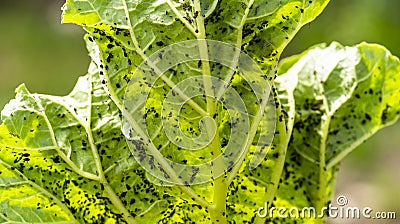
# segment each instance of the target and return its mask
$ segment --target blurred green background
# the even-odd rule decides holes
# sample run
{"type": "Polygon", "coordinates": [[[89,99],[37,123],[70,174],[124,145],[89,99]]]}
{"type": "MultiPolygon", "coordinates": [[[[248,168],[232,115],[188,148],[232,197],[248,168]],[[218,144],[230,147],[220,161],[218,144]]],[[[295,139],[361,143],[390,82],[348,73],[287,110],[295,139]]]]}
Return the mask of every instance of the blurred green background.
{"type": "MultiPolygon", "coordinates": [[[[25,83],[30,91],[48,94],[65,95],[73,88],[78,76],[85,74],[89,62],[89,58],[82,38],[84,33],[82,29],[76,26],[68,24],[60,25],[61,7],[64,1],[60,0],[0,0],[0,109],[13,97],[15,88],[21,83],[25,83]]],[[[285,51],[284,56],[292,55],[300,52],[317,43],[324,42],[338,41],[343,44],[352,45],[363,41],[385,45],[393,54],[400,56],[400,0],[331,0],[324,13],[315,21],[304,27],[285,51]]],[[[377,211],[396,211],[400,217],[400,125],[399,123],[380,132],[346,158],[342,165],[339,175],[337,195],[344,195],[348,197],[350,206],[370,207],[377,211]]],[[[331,220],[330,223],[346,223],[345,220],[331,220]]],[[[363,223],[380,223],[374,220],[364,220],[363,223]]],[[[381,223],[391,223],[389,219],[381,223]]],[[[354,223],[354,219],[347,222],[354,223]]]]}

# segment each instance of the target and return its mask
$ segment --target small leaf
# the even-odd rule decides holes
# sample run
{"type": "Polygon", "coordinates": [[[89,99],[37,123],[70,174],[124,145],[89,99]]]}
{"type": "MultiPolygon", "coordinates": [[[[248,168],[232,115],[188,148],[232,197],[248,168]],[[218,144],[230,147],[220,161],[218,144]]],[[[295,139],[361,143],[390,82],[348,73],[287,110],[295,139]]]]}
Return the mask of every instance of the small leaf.
{"type": "Polygon", "coordinates": [[[306,206],[315,206],[318,213],[322,207],[327,205],[333,194],[335,178],[338,164],[350,152],[380,129],[397,121],[400,116],[400,64],[399,59],[392,55],[384,48],[378,45],[363,43],[353,47],[344,47],[337,43],[329,45],[318,45],[300,55],[294,56],[282,61],[278,71],[280,73],[277,79],[280,96],[286,111],[296,111],[293,126],[293,135],[289,145],[288,153],[282,178],[282,184],[279,189],[274,205],[296,206],[301,209],[306,206]]]}

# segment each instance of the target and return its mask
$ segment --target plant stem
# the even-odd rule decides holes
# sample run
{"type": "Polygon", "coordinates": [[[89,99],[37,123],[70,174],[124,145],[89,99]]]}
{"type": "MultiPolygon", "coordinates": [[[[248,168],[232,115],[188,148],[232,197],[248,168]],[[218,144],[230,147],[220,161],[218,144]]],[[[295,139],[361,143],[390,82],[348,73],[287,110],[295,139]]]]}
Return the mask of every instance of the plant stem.
{"type": "MultiPolygon", "coordinates": [[[[217,104],[215,100],[215,95],[212,83],[212,77],[209,60],[207,42],[203,39],[206,39],[206,34],[204,22],[204,16],[201,12],[200,0],[196,0],[194,3],[194,7],[198,14],[196,20],[198,31],[197,37],[199,45],[200,56],[202,64],[202,73],[207,105],[207,110],[208,116],[214,118],[217,113],[217,104]]],[[[213,180],[214,191],[213,202],[213,206],[210,210],[210,214],[212,223],[227,223],[226,214],[226,205],[228,185],[227,184],[225,175],[222,175],[213,180]]],[[[209,146],[211,155],[213,159],[217,157],[222,153],[217,125],[211,119],[206,119],[205,121],[209,138],[213,138],[209,146]],[[216,131],[212,130],[212,126],[216,126],[216,131]]],[[[215,161],[213,165],[212,170],[214,174],[225,170],[223,161],[219,162],[215,161]]]]}
{"type": "MultiPolygon", "coordinates": [[[[213,209],[210,211],[213,223],[226,223],[226,219],[225,215],[226,211],[226,202],[227,186],[226,179],[225,175],[221,175],[213,181],[214,190],[213,209]]],[[[204,61],[202,66],[203,72],[203,80],[206,94],[207,110],[208,114],[212,117],[217,114],[217,106],[213,96],[214,96],[211,77],[210,69],[208,61],[204,61]]],[[[221,155],[222,151],[221,150],[219,135],[218,130],[214,131],[212,127],[216,124],[210,119],[206,119],[205,122],[207,128],[207,132],[212,140],[209,146],[211,155],[213,159],[221,155]]],[[[223,161],[219,162],[215,161],[212,167],[213,174],[219,175],[220,172],[226,170],[223,161]]],[[[200,52],[201,58],[208,57],[207,48],[207,44],[203,41],[199,41],[200,52]]]]}
{"type": "Polygon", "coordinates": [[[110,200],[117,210],[121,212],[125,220],[128,224],[135,224],[137,223],[133,217],[130,213],[125,207],[110,185],[109,185],[108,181],[104,178],[103,180],[102,178],[102,184],[107,195],[110,200]]]}
{"type": "MultiPolygon", "coordinates": [[[[326,114],[321,117],[321,130],[320,134],[321,138],[320,140],[319,159],[319,182],[318,180],[319,185],[317,191],[317,200],[315,204],[316,211],[322,211],[322,209],[327,203],[327,174],[326,159],[325,155],[326,151],[326,142],[328,137],[330,124],[333,113],[330,109],[329,104],[326,97],[323,97],[323,103],[326,114]]],[[[323,223],[323,217],[317,221],[323,223]]],[[[322,92],[323,88],[324,87],[320,86],[322,92]]]]}
{"type": "MultiPolygon", "coordinates": [[[[326,206],[327,200],[327,177],[326,160],[325,156],[326,148],[326,143],[328,135],[331,116],[328,114],[322,117],[321,128],[321,138],[320,142],[319,159],[319,187],[317,193],[317,201],[315,206],[316,210],[317,211],[321,211],[324,206],[326,206]]],[[[325,99],[324,102],[325,106],[329,106],[328,105],[325,99]]],[[[325,108],[328,110],[328,107],[325,108]]],[[[329,113],[329,111],[326,112],[329,113]]],[[[322,218],[321,221],[323,220],[322,218]]]]}
{"type": "MultiPolygon", "coordinates": [[[[97,171],[99,179],[100,184],[104,187],[106,194],[112,203],[122,215],[128,224],[136,224],[135,220],[128,210],[125,207],[120,199],[109,184],[104,174],[103,168],[96,144],[92,133],[91,124],[91,119],[92,107],[89,105],[87,113],[88,120],[87,118],[87,123],[85,126],[86,131],[88,140],[91,148],[97,171]]],[[[91,106],[92,104],[92,94],[91,94],[93,86],[92,85],[92,77],[93,76],[89,75],[90,81],[90,91],[88,91],[89,99],[91,106]]]]}

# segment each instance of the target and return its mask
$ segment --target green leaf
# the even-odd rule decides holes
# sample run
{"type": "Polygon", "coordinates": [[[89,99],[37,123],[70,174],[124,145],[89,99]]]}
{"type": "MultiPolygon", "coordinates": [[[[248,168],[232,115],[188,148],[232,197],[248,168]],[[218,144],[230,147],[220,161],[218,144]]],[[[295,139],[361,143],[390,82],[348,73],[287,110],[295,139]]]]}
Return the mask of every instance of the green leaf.
{"type": "MultiPolygon", "coordinates": [[[[299,29],[322,12],[329,0],[302,1],[298,0],[276,1],[257,0],[243,1],[190,1],[156,0],[145,1],[67,0],[63,8],[63,21],[80,25],[89,33],[84,37],[93,62],[87,75],[79,79],[76,87],[68,96],[58,97],[31,93],[22,85],[17,90],[17,97],[6,106],[2,113],[3,124],[0,129],[0,160],[4,170],[11,173],[17,168],[19,179],[27,181],[32,192],[44,192],[42,201],[57,201],[54,208],[64,212],[61,220],[84,223],[185,223],[194,221],[203,223],[252,222],[255,218],[258,207],[263,205],[263,198],[270,203],[274,196],[282,169],[288,138],[283,117],[273,84],[277,63],[282,51],[299,29]],[[259,199],[256,204],[247,198],[259,199]],[[196,167],[201,163],[205,169],[196,167]],[[183,153],[188,147],[192,151],[183,153]]],[[[15,222],[20,220],[11,215],[16,207],[9,206],[13,199],[10,194],[3,199],[9,209],[0,219],[15,222]]],[[[18,191],[14,178],[0,175],[5,184],[0,191],[18,191]]],[[[40,218],[53,210],[39,210],[33,214],[40,218]]],[[[38,221],[33,217],[27,217],[24,222],[38,221]]],[[[30,197],[24,193],[21,198],[30,197]]]]}
{"type": "Polygon", "coordinates": [[[17,89],[17,97],[6,106],[2,113],[2,118],[4,122],[0,127],[2,135],[0,139],[1,184],[0,189],[3,209],[2,218],[10,222],[50,222],[63,221],[89,223],[118,223],[125,222],[136,223],[132,216],[138,216],[137,223],[142,219],[151,219],[156,216],[160,219],[160,212],[164,211],[169,196],[160,194],[145,178],[145,172],[137,165],[129,151],[121,132],[120,113],[103,88],[96,68],[91,66],[89,74],[79,79],[75,88],[68,96],[60,97],[37,94],[31,94],[23,85],[17,89]],[[35,199],[36,203],[29,203],[31,197],[35,199]],[[55,211],[60,211],[59,215],[54,216],[55,211]],[[19,200],[24,202],[20,204],[14,202],[19,200]]]}
{"type": "MultiPolygon", "coordinates": [[[[49,191],[36,184],[32,181],[26,178],[21,171],[24,164],[26,164],[28,159],[35,159],[30,153],[25,152],[18,154],[20,159],[25,160],[24,163],[20,163],[18,167],[10,166],[0,159],[0,186],[1,190],[0,209],[0,220],[4,223],[22,222],[41,223],[75,223],[73,216],[66,206],[59,200],[53,197],[49,191]]],[[[9,151],[2,148],[0,152],[2,154],[9,151]]]]}
{"type": "MultiPolygon", "coordinates": [[[[220,148],[224,148],[227,141],[237,140],[236,145],[241,145],[249,155],[240,157],[243,162],[234,167],[226,181],[218,181],[197,186],[173,188],[171,194],[189,200],[194,199],[203,206],[203,210],[208,207],[212,220],[216,221],[215,213],[219,216],[226,213],[223,208],[217,212],[209,208],[208,202],[225,204],[229,182],[234,180],[240,182],[236,175],[247,175],[243,168],[249,166],[253,169],[260,163],[264,164],[252,173],[263,173],[267,170],[277,170],[266,174],[261,182],[273,182],[268,189],[268,196],[272,201],[285,153],[284,143],[277,147],[278,154],[273,147],[268,147],[275,122],[268,121],[267,117],[275,118],[275,111],[266,109],[263,116],[257,115],[260,101],[267,103],[268,94],[258,94],[254,90],[254,86],[266,93],[268,82],[259,79],[255,85],[247,85],[256,78],[243,78],[243,73],[234,70],[239,63],[239,51],[230,57],[207,46],[214,54],[228,59],[225,68],[218,65],[215,61],[200,65],[198,61],[187,61],[168,69],[157,82],[139,83],[143,75],[135,73],[144,61],[153,55],[165,61],[165,53],[160,54],[159,50],[172,44],[188,40],[207,39],[217,40],[235,46],[263,63],[258,65],[264,72],[263,77],[272,82],[277,61],[284,48],[297,31],[306,23],[315,18],[323,9],[328,1],[200,1],[168,1],[137,1],[133,4],[125,1],[67,1],[64,7],[63,22],[72,22],[83,26],[90,35],[86,37],[90,54],[93,60],[97,65],[103,82],[111,98],[122,112],[125,109],[123,103],[129,102],[130,110],[143,105],[144,109],[138,111],[145,115],[146,128],[149,134],[146,138],[152,140],[152,145],[147,145],[147,141],[138,128],[124,130],[130,142],[136,139],[143,139],[131,143],[132,148],[139,148],[143,145],[154,150],[145,161],[148,171],[156,167],[161,167],[157,175],[169,177],[175,173],[164,173],[168,168],[161,156],[172,160],[176,163],[193,164],[210,162],[210,153],[219,154],[220,148]],[[205,97],[194,97],[188,104],[183,104],[179,116],[179,125],[184,131],[182,136],[196,137],[213,132],[209,124],[200,125],[205,111],[214,107],[207,113],[219,115],[215,119],[219,137],[210,146],[183,154],[177,144],[164,132],[172,129],[162,127],[162,107],[165,97],[174,87],[178,93],[180,88],[186,91],[195,91],[183,88],[179,83],[192,77],[206,74],[209,71],[212,76],[227,81],[232,89],[240,94],[249,113],[251,126],[249,144],[245,142],[246,136],[235,137],[230,131],[230,125],[235,118],[221,104],[215,105],[205,97]],[[140,101],[139,95],[151,83],[148,100],[140,101]],[[132,89],[129,98],[123,98],[127,87],[132,89]],[[137,86],[127,83],[131,79],[137,81],[137,86]],[[270,161],[262,163],[266,153],[270,161]],[[212,70],[207,71],[207,64],[212,70]],[[187,193],[182,197],[182,191],[187,193]]],[[[244,208],[238,205],[241,191],[232,191],[236,196],[230,197],[232,201],[228,216],[233,217],[244,208]]],[[[194,181],[205,180],[211,176],[196,170],[189,178],[180,182],[187,185],[194,181]]],[[[248,207],[248,216],[242,216],[234,219],[241,220],[250,220],[254,214],[254,207],[248,207]]],[[[283,133],[275,141],[275,145],[286,141],[283,133]]],[[[139,112],[133,120],[139,125],[142,121],[139,112]]],[[[203,86],[206,95],[213,92],[209,87],[203,86]]],[[[230,170],[230,159],[222,165],[230,170]]],[[[175,176],[189,176],[185,170],[175,176]]],[[[275,104],[274,99],[267,104],[275,104]]],[[[178,94],[185,100],[184,94],[178,94]]],[[[150,176],[149,180],[157,184],[150,176]]],[[[202,84],[194,82],[193,86],[202,84]]],[[[161,184],[166,185],[165,180],[161,184]]]]}
{"type": "Polygon", "coordinates": [[[268,67],[278,60],[284,48],[302,26],[314,20],[328,4],[329,0],[315,0],[311,1],[293,0],[279,0],[221,1],[209,0],[205,1],[143,0],[131,2],[123,0],[113,1],[99,1],[87,0],[81,1],[67,0],[63,8],[63,23],[74,23],[82,26],[91,33],[95,32],[103,36],[108,35],[119,41],[128,49],[136,51],[139,56],[150,55],[162,47],[189,39],[195,39],[199,37],[216,40],[233,45],[243,50],[254,58],[262,61],[268,67]],[[198,3],[201,8],[195,8],[198,3]]]}
{"type": "Polygon", "coordinates": [[[318,45],[299,55],[288,58],[281,63],[278,72],[277,84],[284,107],[290,114],[295,111],[294,122],[287,119],[289,130],[293,129],[293,134],[290,142],[281,185],[278,191],[275,206],[283,205],[287,207],[294,206],[301,208],[308,206],[314,206],[318,213],[323,206],[327,206],[333,194],[336,171],[340,161],[360,144],[370,137],[380,129],[397,121],[400,115],[400,85],[398,81],[400,73],[400,61],[386,49],[378,45],[362,43],[353,47],[344,47],[337,43],[329,45],[318,45]]]}

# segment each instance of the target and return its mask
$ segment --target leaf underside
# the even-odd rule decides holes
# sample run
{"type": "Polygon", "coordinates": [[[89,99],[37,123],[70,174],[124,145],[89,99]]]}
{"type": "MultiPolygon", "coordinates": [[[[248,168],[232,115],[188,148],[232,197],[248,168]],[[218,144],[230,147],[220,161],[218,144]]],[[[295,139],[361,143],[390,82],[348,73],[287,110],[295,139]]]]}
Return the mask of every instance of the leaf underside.
{"type": "Polygon", "coordinates": [[[399,82],[400,66],[399,59],[391,54],[387,49],[375,44],[362,43],[353,47],[344,47],[334,42],[328,46],[324,44],[316,46],[299,55],[293,56],[282,61],[278,70],[279,75],[276,80],[282,102],[286,111],[295,111],[293,123],[293,133],[289,145],[285,165],[281,179],[282,183],[277,193],[277,199],[274,203],[275,206],[296,207],[300,210],[304,207],[312,206],[316,207],[327,206],[333,195],[335,187],[335,179],[339,162],[349,153],[380,129],[397,121],[400,115],[400,86],[399,82]]]}
{"type": "MultiPolygon", "coordinates": [[[[92,62],[87,75],[79,79],[74,90],[67,96],[60,97],[31,93],[22,85],[16,89],[16,96],[3,110],[0,131],[0,222],[9,223],[165,223],[212,223],[211,206],[218,194],[216,181],[193,185],[201,177],[195,168],[191,177],[181,185],[158,179],[141,166],[131,149],[146,144],[137,128],[122,126],[126,122],[124,102],[139,99],[142,90],[149,88],[147,100],[130,107],[141,107],[145,116],[141,118],[147,125],[148,137],[159,154],[177,163],[193,165],[213,160],[211,145],[184,153],[167,134],[170,129],[163,127],[165,97],[177,88],[190,92],[191,85],[175,85],[187,79],[204,75],[205,64],[210,65],[210,76],[227,81],[230,90],[239,93],[249,116],[250,133],[254,133],[244,150],[244,161],[237,169],[230,167],[219,180],[225,180],[227,221],[234,223],[252,223],[260,221],[256,211],[267,202],[279,205],[299,207],[326,203],[332,193],[336,169],[339,161],[359,144],[378,130],[398,119],[399,101],[396,76],[399,72],[398,59],[379,46],[366,44],[345,48],[335,43],[327,47],[323,45],[315,47],[300,55],[289,58],[276,67],[281,52],[299,29],[320,14],[328,2],[327,0],[305,1],[296,0],[276,1],[171,1],[167,0],[133,1],[80,1],[68,0],[63,8],[63,22],[81,25],[87,32],[85,39],[92,62]],[[217,40],[241,50],[256,62],[263,76],[252,77],[253,84],[239,68],[244,57],[233,55],[228,66],[212,61],[186,61],[167,70],[153,83],[139,82],[142,63],[150,56],[161,59],[167,57],[159,53],[164,47],[184,41],[200,39],[217,40]],[[253,168],[251,161],[262,151],[268,154],[253,168]],[[275,87],[274,80],[276,69],[279,73],[275,87]],[[265,140],[275,134],[273,142],[265,140]],[[286,146],[293,131],[286,154],[286,146]],[[279,180],[284,162],[283,175],[279,180]],[[273,123],[268,117],[277,119],[273,123]]],[[[193,102],[181,104],[178,125],[185,137],[195,138],[210,130],[202,122],[202,111],[206,111],[210,105],[209,99],[201,94],[193,98],[193,102]]],[[[242,116],[223,106],[222,101],[216,104],[214,121],[219,138],[217,144],[222,152],[230,139],[239,143],[244,137],[234,138],[231,128],[236,118],[242,116]]],[[[162,160],[149,159],[150,166],[170,176],[162,160]]],[[[194,82],[206,90],[206,84],[194,82]]]]}

